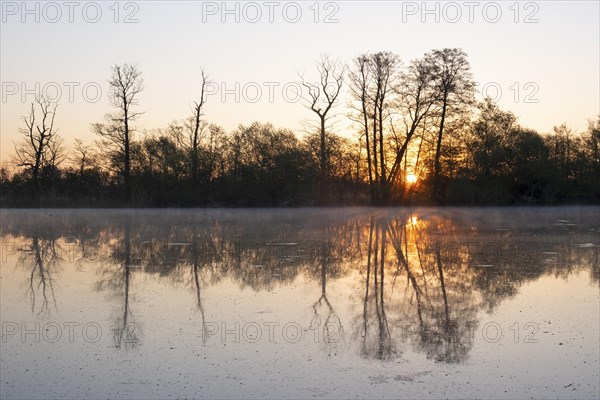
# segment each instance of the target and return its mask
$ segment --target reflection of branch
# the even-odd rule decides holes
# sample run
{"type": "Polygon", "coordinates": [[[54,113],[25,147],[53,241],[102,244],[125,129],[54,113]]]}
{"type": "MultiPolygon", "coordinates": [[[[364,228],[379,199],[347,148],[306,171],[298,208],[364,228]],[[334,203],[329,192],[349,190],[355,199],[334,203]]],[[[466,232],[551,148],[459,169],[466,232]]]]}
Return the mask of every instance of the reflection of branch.
{"type": "Polygon", "coordinates": [[[55,309],[57,309],[57,305],[55,296],[53,283],[52,270],[61,259],[57,247],[55,240],[41,240],[37,237],[32,237],[31,250],[23,250],[18,262],[24,262],[31,257],[32,267],[29,280],[29,286],[27,292],[31,300],[32,313],[35,311],[36,301],[36,291],[40,291],[42,296],[42,303],[38,314],[48,315],[50,312],[49,301],[49,294],[55,309]],[[36,277],[38,278],[37,286],[35,285],[36,277]]]}
{"type": "Polygon", "coordinates": [[[330,341],[329,328],[332,325],[340,327],[335,333],[343,331],[343,326],[340,319],[327,297],[326,289],[327,283],[327,274],[328,270],[326,256],[326,245],[323,243],[322,249],[321,272],[321,296],[312,306],[314,314],[311,320],[310,326],[313,327],[320,322],[321,318],[319,317],[318,308],[320,306],[324,303],[327,308],[327,312],[324,324],[323,325],[323,332],[328,332],[324,335],[324,339],[327,344],[330,341]]]}
{"type": "Polygon", "coordinates": [[[319,299],[314,303],[312,307],[314,311],[313,317],[311,321],[311,326],[315,326],[321,318],[319,318],[317,307],[322,305],[323,301],[327,307],[328,312],[324,322],[323,329],[328,329],[328,326],[331,324],[339,326],[339,332],[343,331],[341,320],[328,300],[326,295],[324,292],[319,299]]]}
{"type": "Polygon", "coordinates": [[[438,270],[444,304],[445,320],[445,330],[449,329],[450,322],[449,309],[447,294],[444,278],[443,269],[442,265],[441,252],[439,242],[436,241],[435,245],[437,266],[438,270]]]}
{"type": "MultiPolygon", "coordinates": [[[[402,245],[401,247],[402,240],[398,233],[399,229],[398,228],[394,228],[393,224],[386,224],[387,232],[390,237],[397,256],[398,264],[392,283],[392,287],[391,288],[392,292],[395,285],[396,280],[399,274],[399,269],[400,265],[404,266],[409,265],[402,251],[402,245]]],[[[404,241],[405,247],[405,252],[408,253],[407,248],[407,240],[404,241]]],[[[405,224],[400,225],[405,229],[405,224]]],[[[404,237],[406,237],[406,232],[404,232],[404,237]]]]}

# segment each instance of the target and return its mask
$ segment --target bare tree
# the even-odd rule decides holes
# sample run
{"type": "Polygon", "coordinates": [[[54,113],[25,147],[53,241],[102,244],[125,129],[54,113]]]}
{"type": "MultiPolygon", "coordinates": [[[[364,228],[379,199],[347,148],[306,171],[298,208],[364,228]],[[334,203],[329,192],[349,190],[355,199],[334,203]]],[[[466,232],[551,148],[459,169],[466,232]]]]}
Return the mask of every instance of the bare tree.
{"type": "Polygon", "coordinates": [[[419,127],[423,127],[432,112],[437,97],[435,92],[432,87],[432,67],[422,59],[417,59],[412,61],[407,71],[402,76],[401,83],[396,89],[399,95],[398,111],[401,116],[402,129],[398,131],[392,125],[393,141],[395,154],[395,158],[386,183],[386,192],[388,192],[393,184],[397,179],[402,168],[402,161],[406,157],[409,144],[417,132],[419,127]]]}
{"type": "Polygon", "coordinates": [[[103,142],[115,151],[120,164],[118,168],[122,174],[125,188],[125,196],[128,202],[131,198],[131,148],[133,129],[132,124],[142,113],[132,111],[132,107],[137,105],[138,95],[143,89],[143,80],[139,67],[135,64],[125,64],[120,65],[116,64],[111,67],[112,74],[109,80],[109,99],[117,111],[106,115],[107,124],[93,124],[93,130],[104,139],[103,142]]]}
{"type": "Polygon", "coordinates": [[[206,101],[206,96],[205,94],[208,78],[203,68],[201,71],[201,80],[200,99],[194,102],[193,113],[190,126],[190,135],[189,139],[190,143],[190,153],[192,173],[193,182],[196,184],[198,181],[199,158],[201,135],[204,125],[201,120],[202,115],[202,108],[206,101]]]}
{"type": "Polygon", "coordinates": [[[321,181],[325,180],[328,175],[328,161],[326,145],[326,123],[329,118],[328,114],[334,105],[340,93],[343,83],[343,79],[345,68],[337,61],[331,60],[328,56],[323,55],[317,64],[317,68],[320,78],[319,83],[311,83],[305,80],[303,75],[300,75],[302,85],[308,89],[307,107],[317,115],[319,119],[320,149],[319,164],[321,181]]]}
{"type": "Polygon", "coordinates": [[[385,200],[387,197],[388,188],[387,175],[387,161],[385,156],[384,141],[384,121],[389,115],[388,105],[389,101],[388,96],[393,88],[396,72],[400,62],[397,56],[389,52],[379,52],[371,55],[371,67],[373,71],[373,77],[375,85],[375,91],[373,99],[372,120],[373,118],[374,142],[374,162],[377,170],[377,156],[379,156],[379,196],[385,200]],[[379,155],[377,153],[377,144],[379,147],[379,155]]]}
{"type": "Polygon", "coordinates": [[[94,150],[90,145],[86,145],[81,139],[75,139],[75,144],[73,148],[73,155],[71,160],[73,164],[79,172],[81,178],[83,176],[85,169],[95,164],[96,160],[96,154],[94,150]]]}
{"type": "Polygon", "coordinates": [[[375,199],[374,190],[374,185],[373,170],[370,141],[369,126],[369,116],[372,112],[368,110],[370,106],[369,97],[370,72],[368,55],[362,55],[353,60],[353,67],[350,73],[350,89],[353,96],[359,103],[359,107],[352,107],[358,112],[360,117],[356,120],[360,123],[365,139],[365,144],[367,156],[367,164],[368,176],[371,199],[375,199]]]}
{"type": "Polygon", "coordinates": [[[438,96],[437,101],[439,108],[439,126],[437,137],[434,159],[433,184],[433,194],[435,198],[439,200],[442,195],[440,185],[441,164],[440,160],[441,156],[442,141],[446,122],[449,112],[459,111],[465,106],[474,104],[474,95],[475,83],[473,82],[469,64],[466,53],[460,49],[455,49],[446,48],[442,50],[435,50],[425,55],[425,62],[429,63],[433,71],[433,83],[438,96]]]}
{"type": "Polygon", "coordinates": [[[49,166],[55,166],[59,162],[61,157],[62,143],[54,124],[56,115],[57,103],[50,100],[44,97],[38,97],[31,105],[29,115],[21,117],[25,126],[19,130],[23,137],[21,142],[14,144],[18,166],[25,167],[30,170],[36,193],[39,189],[39,179],[43,168],[49,166]]]}
{"type": "Polygon", "coordinates": [[[387,201],[388,184],[391,171],[389,166],[391,162],[388,141],[390,134],[386,122],[390,120],[392,114],[396,113],[395,107],[398,102],[396,88],[399,82],[399,70],[401,63],[400,59],[395,54],[388,52],[379,52],[371,54],[364,54],[355,59],[350,77],[351,89],[355,102],[354,107],[358,114],[358,119],[365,136],[365,145],[367,152],[367,167],[369,178],[371,201],[375,203],[387,201]]]}
{"type": "Polygon", "coordinates": [[[367,158],[371,199],[375,203],[386,203],[390,198],[390,194],[393,184],[398,180],[409,145],[425,118],[431,111],[434,99],[431,87],[431,69],[421,60],[413,61],[405,73],[400,72],[401,62],[397,56],[388,52],[380,52],[372,54],[366,54],[355,59],[351,79],[352,89],[355,99],[360,105],[354,107],[360,116],[360,122],[366,138],[367,158]],[[399,115],[405,129],[397,127],[394,118],[399,115]]]}

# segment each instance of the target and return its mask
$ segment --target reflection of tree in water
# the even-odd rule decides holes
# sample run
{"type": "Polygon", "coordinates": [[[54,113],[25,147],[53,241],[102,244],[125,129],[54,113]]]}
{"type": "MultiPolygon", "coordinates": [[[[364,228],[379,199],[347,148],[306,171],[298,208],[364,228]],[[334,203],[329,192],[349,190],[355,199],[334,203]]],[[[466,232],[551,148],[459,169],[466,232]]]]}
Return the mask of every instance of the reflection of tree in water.
{"type": "Polygon", "coordinates": [[[470,336],[477,309],[473,288],[469,284],[468,270],[458,260],[457,255],[444,253],[443,246],[433,235],[424,235],[418,226],[425,224],[410,216],[390,218],[372,218],[369,225],[364,294],[360,332],[362,337],[361,353],[366,357],[388,360],[398,356],[403,342],[412,343],[417,350],[426,352],[429,358],[446,362],[460,362],[465,358],[472,344],[470,336]],[[399,286],[404,277],[407,281],[403,291],[399,286]]]}
{"type": "Polygon", "coordinates": [[[343,224],[337,225],[327,225],[311,232],[311,236],[314,240],[313,245],[309,246],[310,250],[303,254],[301,269],[307,276],[319,284],[319,297],[312,304],[312,315],[309,325],[309,329],[315,331],[320,342],[324,344],[324,348],[330,355],[334,353],[339,343],[345,341],[344,326],[328,293],[328,285],[330,281],[334,281],[342,277],[356,267],[360,261],[360,221],[352,219],[343,224]]]}
{"type": "Polygon", "coordinates": [[[57,244],[55,239],[41,238],[38,236],[31,237],[29,246],[21,246],[19,250],[19,257],[18,262],[23,264],[26,268],[31,270],[28,283],[27,294],[30,299],[32,313],[39,306],[38,314],[46,316],[50,313],[51,307],[57,308],[54,287],[54,275],[61,261],[61,249],[57,244]]]}
{"type": "Polygon", "coordinates": [[[371,218],[369,225],[367,256],[367,263],[363,309],[362,337],[361,354],[365,357],[373,357],[378,359],[387,360],[396,356],[397,351],[391,336],[386,310],[384,293],[386,288],[385,280],[386,266],[387,232],[381,220],[371,218]],[[374,325],[371,320],[375,320],[374,325]]]}
{"type": "Polygon", "coordinates": [[[33,304],[42,302],[40,312],[47,313],[54,301],[54,273],[61,262],[59,243],[76,244],[80,263],[98,264],[101,277],[95,288],[118,294],[121,305],[115,326],[122,329],[116,336],[120,344],[140,332],[136,329],[129,332],[123,329],[134,321],[130,310],[132,277],[142,274],[154,275],[193,290],[200,321],[204,322],[205,288],[227,278],[240,287],[260,291],[290,284],[302,273],[320,283],[320,293],[313,310],[322,327],[328,320],[343,325],[330,298],[331,283],[359,271],[362,288],[356,292],[357,319],[351,322],[363,356],[382,360],[396,358],[408,346],[438,361],[459,362],[466,358],[471,347],[470,333],[475,329],[478,309],[491,312],[504,300],[517,294],[520,286],[545,274],[566,278],[576,271],[589,270],[592,284],[598,285],[598,247],[577,245],[597,241],[592,233],[572,235],[542,233],[532,238],[528,231],[494,229],[496,225],[488,226],[488,216],[480,221],[455,217],[460,213],[432,212],[412,215],[392,210],[375,210],[346,215],[319,211],[286,213],[281,212],[181,213],[110,212],[101,218],[92,212],[66,213],[60,218],[40,219],[16,213],[3,220],[2,232],[31,242],[19,256],[31,272],[27,293],[33,304]]]}
{"type": "Polygon", "coordinates": [[[475,292],[471,286],[472,271],[465,267],[455,254],[443,253],[443,246],[438,239],[434,239],[431,245],[433,252],[429,260],[432,280],[437,279],[437,286],[427,291],[428,296],[425,296],[428,305],[427,309],[430,323],[420,328],[419,346],[426,351],[428,357],[433,358],[438,361],[451,362],[460,362],[464,360],[472,346],[473,339],[471,335],[476,325],[475,319],[478,308],[475,292]]]}
{"type": "MultiPolygon", "coordinates": [[[[590,281],[597,284],[596,285],[600,284],[600,244],[597,244],[594,250],[593,255],[590,259],[589,266],[590,264],[590,281]]],[[[579,257],[580,260],[584,257],[579,257]]]]}
{"type": "Polygon", "coordinates": [[[482,233],[478,239],[477,245],[468,246],[466,259],[469,266],[473,267],[475,284],[482,298],[481,308],[490,314],[505,300],[518,294],[520,288],[524,283],[536,280],[547,273],[559,279],[566,279],[577,271],[586,270],[590,272],[590,283],[598,285],[599,257],[599,247],[595,246],[583,247],[577,242],[566,240],[564,236],[546,235],[541,234],[537,236],[508,232],[498,234],[482,233]]]}
{"type": "Polygon", "coordinates": [[[196,300],[196,310],[200,313],[200,318],[202,337],[203,342],[205,343],[207,339],[207,333],[204,308],[202,303],[201,288],[202,283],[201,280],[201,273],[207,270],[208,263],[203,258],[203,253],[200,248],[199,243],[200,239],[196,228],[193,234],[190,250],[191,250],[191,258],[190,265],[196,300]]]}
{"type": "Polygon", "coordinates": [[[135,346],[139,341],[140,326],[136,323],[130,308],[130,289],[132,274],[132,262],[136,258],[132,256],[131,223],[130,218],[126,218],[123,226],[122,241],[113,241],[112,243],[109,263],[110,267],[101,270],[102,275],[102,279],[97,282],[96,287],[97,290],[110,290],[114,292],[117,298],[122,297],[122,307],[117,316],[115,323],[111,328],[113,335],[115,345],[117,348],[135,346]]]}
{"type": "Polygon", "coordinates": [[[473,284],[475,272],[465,257],[465,250],[460,244],[456,232],[460,231],[450,218],[439,222],[433,219],[429,227],[426,222],[418,221],[407,226],[407,236],[412,236],[419,266],[415,285],[424,287],[426,307],[423,326],[419,328],[420,332],[418,343],[419,348],[425,350],[428,356],[438,361],[451,362],[461,362],[466,358],[473,344],[472,334],[477,325],[476,317],[479,306],[479,301],[476,288],[473,284]],[[434,234],[426,228],[436,229],[434,234]]]}
{"type": "Polygon", "coordinates": [[[313,314],[310,324],[310,329],[318,329],[319,337],[325,344],[331,344],[336,343],[339,339],[339,335],[343,330],[343,326],[339,317],[327,296],[327,279],[329,274],[339,275],[339,269],[335,267],[335,259],[331,251],[331,246],[327,243],[322,243],[320,247],[320,254],[319,258],[315,264],[320,266],[320,286],[321,290],[320,297],[312,304],[313,314]],[[332,271],[330,273],[330,267],[333,265],[332,271]]]}

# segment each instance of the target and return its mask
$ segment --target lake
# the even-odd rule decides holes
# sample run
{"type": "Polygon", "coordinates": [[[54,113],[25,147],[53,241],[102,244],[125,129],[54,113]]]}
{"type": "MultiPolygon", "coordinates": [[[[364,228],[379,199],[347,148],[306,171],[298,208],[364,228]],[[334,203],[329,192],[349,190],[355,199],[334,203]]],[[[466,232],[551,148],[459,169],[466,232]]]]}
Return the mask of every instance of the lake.
{"type": "Polygon", "coordinates": [[[248,210],[1,210],[2,261],[0,271],[2,336],[0,398],[576,398],[599,398],[600,354],[600,207],[552,207],[544,208],[352,208],[248,210]]]}

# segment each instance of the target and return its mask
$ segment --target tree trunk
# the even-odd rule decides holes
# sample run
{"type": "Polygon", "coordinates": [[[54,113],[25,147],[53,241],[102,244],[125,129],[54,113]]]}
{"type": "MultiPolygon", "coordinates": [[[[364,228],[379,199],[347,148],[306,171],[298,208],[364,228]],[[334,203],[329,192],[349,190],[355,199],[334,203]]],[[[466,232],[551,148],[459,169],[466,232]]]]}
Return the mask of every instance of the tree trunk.
{"type": "Polygon", "coordinates": [[[368,119],[366,107],[366,99],[363,93],[363,97],[362,101],[363,105],[362,107],[363,111],[363,117],[365,132],[367,156],[368,175],[369,183],[369,187],[371,202],[374,202],[375,198],[374,196],[373,179],[371,156],[370,142],[369,138],[368,119]]]}
{"type": "Polygon", "coordinates": [[[433,196],[436,201],[440,201],[442,197],[441,188],[441,181],[440,177],[441,171],[441,165],[440,161],[441,153],[441,147],[446,114],[447,108],[447,93],[445,93],[443,99],[442,112],[440,121],[440,125],[438,133],[435,156],[434,161],[434,169],[433,192],[433,196]]]}
{"type": "Polygon", "coordinates": [[[386,175],[386,168],[384,155],[383,138],[383,95],[379,102],[379,152],[381,175],[381,184],[380,193],[381,201],[386,202],[388,201],[388,195],[386,175]]]}
{"type": "Polygon", "coordinates": [[[126,202],[130,202],[131,198],[131,193],[130,170],[131,170],[130,163],[130,143],[127,112],[125,115],[125,120],[124,143],[125,150],[124,153],[124,175],[125,195],[126,202]]]}
{"type": "Polygon", "coordinates": [[[321,179],[321,183],[325,183],[328,174],[327,167],[326,147],[325,134],[325,115],[321,115],[320,118],[320,163],[321,179]]]}

